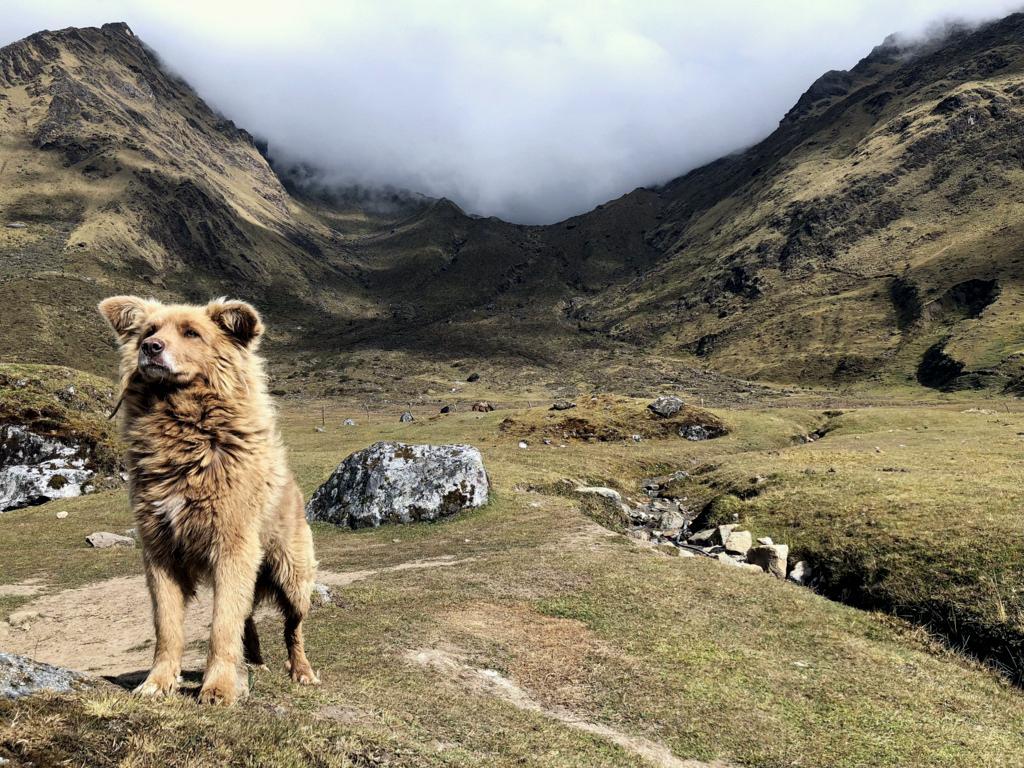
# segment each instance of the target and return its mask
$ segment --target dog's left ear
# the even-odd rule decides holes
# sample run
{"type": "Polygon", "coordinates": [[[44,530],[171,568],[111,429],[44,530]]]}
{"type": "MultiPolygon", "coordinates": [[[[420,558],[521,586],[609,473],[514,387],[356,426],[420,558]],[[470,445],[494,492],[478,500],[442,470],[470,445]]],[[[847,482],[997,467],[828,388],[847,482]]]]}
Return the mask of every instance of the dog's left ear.
{"type": "Polygon", "coordinates": [[[229,337],[242,347],[250,347],[264,333],[264,327],[259,314],[255,308],[246,302],[222,298],[214,301],[207,305],[206,309],[207,313],[215,323],[221,327],[229,337]]]}

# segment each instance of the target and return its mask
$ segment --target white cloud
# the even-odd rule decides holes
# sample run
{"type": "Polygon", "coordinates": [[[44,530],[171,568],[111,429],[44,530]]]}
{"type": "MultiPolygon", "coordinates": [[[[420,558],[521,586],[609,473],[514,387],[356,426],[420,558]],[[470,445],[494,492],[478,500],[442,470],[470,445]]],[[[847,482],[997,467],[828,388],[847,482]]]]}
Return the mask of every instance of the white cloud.
{"type": "Polygon", "coordinates": [[[243,2],[111,0],[87,3],[70,0],[7,0],[0,24],[0,41],[10,41],[39,29],[125,20],[211,103],[253,133],[269,138],[273,151],[319,164],[339,182],[392,185],[452,198],[471,211],[527,222],[552,222],[642,185],[657,183],[766,135],[812,80],[828,69],[848,68],[891,32],[920,35],[942,18],[989,19],[1012,11],[1022,0],[974,0],[968,9],[960,0],[835,0],[657,2],[520,0],[416,2],[243,2]]]}

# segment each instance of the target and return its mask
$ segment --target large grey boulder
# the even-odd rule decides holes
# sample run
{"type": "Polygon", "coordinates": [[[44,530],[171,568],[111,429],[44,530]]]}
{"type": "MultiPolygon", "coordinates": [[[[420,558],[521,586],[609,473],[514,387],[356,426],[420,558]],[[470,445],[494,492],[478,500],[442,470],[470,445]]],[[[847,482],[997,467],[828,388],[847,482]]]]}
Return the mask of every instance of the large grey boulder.
{"type": "Polygon", "coordinates": [[[665,418],[669,418],[676,415],[684,406],[684,402],[679,397],[673,396],[660,396],[646,407],[658,417],[665,418]]]}
{"type": "Polygon", "coordinates": [[[9,424],[0,426],[0,512],[43,503],[52,499],[77,496],[88,490],[93,471],[87,468],[87,451],[75,443],[37,434],[20,425],[9,424]]]}
{"type": "Polygon", "coordinates": [[[135,539],[130,536],[101,531],[92,533],[86,537],[86,542],[92,547],[98,549],[105,549],[115,547],[119,547],[134,548],[136,543],[135,539]]]}
{"type": "Polygon", "coordinates": [[[83,679],[78,673],[32,660],[26,657],[0,651],[0,698],[13,699],[39,692],[48,691],[61,693],[69,691],[75,683],[83,679]]]}
{"type": "Polygon", "coordinates": [[[379,442],[347,457],[313,495],[306,507],[306,519],[353,527],[376,527],[384,523],[406,523],[423,520],[433,520],[453,514],[462,509],[482,506],[488,502],[489,484],[480,452],[469,445],[415,445],[396,442],[379,442]]]}

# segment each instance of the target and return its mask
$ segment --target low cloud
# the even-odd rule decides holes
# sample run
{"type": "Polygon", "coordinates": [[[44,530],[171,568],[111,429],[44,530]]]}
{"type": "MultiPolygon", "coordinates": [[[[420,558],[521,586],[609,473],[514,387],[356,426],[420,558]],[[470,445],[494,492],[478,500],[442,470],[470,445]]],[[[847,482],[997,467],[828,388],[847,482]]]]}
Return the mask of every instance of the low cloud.
{"type": "Polygon", "coordinates": [[[326,181],[365,188],[386,187],[451,198],[470,212],[529,223],[552,222],[583,211],[639,186],[659,183],[765,136],[812,81],[828,69],[848,69],[893,31],[920,38],[951,17],[973,22],[1010,13],[1021,1],[975,0],[967,10],[960,0],[888,2],[883,0],[757,2],[753,0],[705,2],[454,2],[194,2],[8,0],[0,26],[0,42],[8,42],[37,30],[124,20],[215,107],[267,142],[274,157],[319,167],[326,181]]]}

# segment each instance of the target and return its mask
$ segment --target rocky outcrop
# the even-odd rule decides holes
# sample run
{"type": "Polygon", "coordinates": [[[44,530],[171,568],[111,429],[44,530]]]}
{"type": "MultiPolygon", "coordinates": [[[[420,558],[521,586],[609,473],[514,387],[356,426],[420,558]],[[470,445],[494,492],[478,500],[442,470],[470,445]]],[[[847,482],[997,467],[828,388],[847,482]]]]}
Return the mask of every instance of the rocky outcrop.
{"type": "Polygon", "coordinates": [[[676,415],[684,406],[684,402],[679,397],[673,396],[662,396],[653,401],[647,406],[648,410],[657,416],[663,418],[669,418],[676,415]]]}
{"type": "Polygon", "coordinates": [[[482,506],[488,502],[489,483],[480,452],[469,445],[414,445],[395,442],[379,442],[346,458],[312,497],[305,508],[308,520],[333,523],[353,528],[374,527],[387,523],[407,523],[424,520],[434,520],[451,515],[463,509],[482,506]]]}
{"type": "Polygon", "coordinates": [[[73,685],[83,679],[81,675],[72,671],[35,661],[26,657],[8,653],[0,652],[0,698],[13,699],[45,691],[61,693],[71,690],[73,685]]]}
{"type": "Polygon", "coordinates": [[[0,427],[0,512],[41,504],[53,499],[77,496],[91,489],[89,482],[95,473],[88,467],[88,449],[71,441],[37,434],[20,425],[8,424],[0,427]]]}

